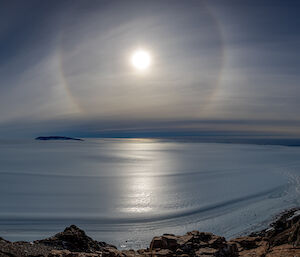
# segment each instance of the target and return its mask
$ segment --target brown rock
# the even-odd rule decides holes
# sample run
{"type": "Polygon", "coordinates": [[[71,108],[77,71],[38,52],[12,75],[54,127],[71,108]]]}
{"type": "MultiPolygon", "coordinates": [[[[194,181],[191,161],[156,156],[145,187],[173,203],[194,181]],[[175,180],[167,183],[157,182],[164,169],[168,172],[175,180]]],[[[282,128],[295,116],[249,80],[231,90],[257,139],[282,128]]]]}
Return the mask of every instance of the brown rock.
{"type": "Polygon", "coordinates": [[[213,248],[205,247],[207,248],[202,248],[197,251],[196,251],[195,255],[197,256],[201,256],[205,255],[210,256],[216,256],[216,255],[218,252],[218,250],[213,248]]]}
{"type": "Polygon", "coordinates": [[[160,249],[162,250],[152,252],[152,256],[155,257],[172,257],[177,255],[172,251],[168,249],[160,249]]]}
{"type": "Polygon", "coordinates": [[[162,236],[158,237],[154,237],[152,241],[151,242],[150,247],[150,251],[152,251],[156,249],[169,249],[174,251],[178,247],[178,243],[177,241],[178,239],[179,238],[174,235],[170,234],[165,234],[162,236]]]}
{"type": "Polygon", "coordinates": [[[265,257],[296,257],[300,256],[300,247],[294,247],[291,245],[280,245],[282,246],[277,246],[273,248],[267,253],[265,257]]]}

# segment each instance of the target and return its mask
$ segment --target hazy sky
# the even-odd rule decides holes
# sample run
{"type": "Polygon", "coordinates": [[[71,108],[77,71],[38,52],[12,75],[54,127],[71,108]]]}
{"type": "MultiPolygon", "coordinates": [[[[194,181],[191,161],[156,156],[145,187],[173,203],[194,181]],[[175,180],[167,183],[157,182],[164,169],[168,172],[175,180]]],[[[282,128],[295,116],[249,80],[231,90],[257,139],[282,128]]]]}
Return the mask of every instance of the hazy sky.
{"type": "Polygon", "coordinates": [[[109,0],[105,1],[29,0],[23,1],[1,0],[0,8],[0,137],[45,135],[54,133],[84,136],[152,135],[159,136],[201,135],[212,134],[276,136],[299,137],[300,114],[300,1],[216,1],[168,0],[151,1],[109,0]],[[148,50],[153,62],[146,72],[140,72],[134,69],[130,62],[131,55],[137,49],[148,50]]]}

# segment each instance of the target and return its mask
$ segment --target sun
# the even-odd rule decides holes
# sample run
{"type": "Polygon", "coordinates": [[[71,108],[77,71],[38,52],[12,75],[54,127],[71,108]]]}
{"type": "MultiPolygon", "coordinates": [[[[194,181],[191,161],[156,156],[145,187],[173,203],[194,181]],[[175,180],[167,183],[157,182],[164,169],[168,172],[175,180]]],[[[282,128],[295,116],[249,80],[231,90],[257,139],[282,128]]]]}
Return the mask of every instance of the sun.
{"type": "Polygon", "coordinates": [[[134,51],[131,57],[131,63],[133,66],[135,68],[140,71],[144,71],[148,69],[150,67],[151,63],[151,57],[149,52],[144,50],[140,50],[142,49],[134,51]]]}

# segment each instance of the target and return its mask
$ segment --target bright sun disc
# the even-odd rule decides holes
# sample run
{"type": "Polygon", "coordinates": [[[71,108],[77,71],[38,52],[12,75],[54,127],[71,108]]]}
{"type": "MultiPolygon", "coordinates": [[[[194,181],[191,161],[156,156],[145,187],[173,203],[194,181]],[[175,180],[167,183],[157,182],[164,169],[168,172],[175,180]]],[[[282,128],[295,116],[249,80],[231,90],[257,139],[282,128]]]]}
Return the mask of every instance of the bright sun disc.
{"type": "Polygon", "coordinates": [[[139,70],[145,70],[149,67],[151,63],[151,59],[150,54],[146,51],[142,50],[138,50],[134,52],[131,58],[131,62],[134,67],[139,70]]]}

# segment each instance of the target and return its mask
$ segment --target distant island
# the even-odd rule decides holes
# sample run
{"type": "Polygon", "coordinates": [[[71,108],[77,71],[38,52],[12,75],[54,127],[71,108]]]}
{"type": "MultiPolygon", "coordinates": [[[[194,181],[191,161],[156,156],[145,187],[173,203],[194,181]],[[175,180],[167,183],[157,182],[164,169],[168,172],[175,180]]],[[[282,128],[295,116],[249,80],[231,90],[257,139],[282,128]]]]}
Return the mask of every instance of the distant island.
{"type": "Polygon", "coordinates": [[[35,140],[68,140],[83,141],[83,139],[70,137],[60,136],[39,136],[41,137],[36,137],[35,140]]]}

